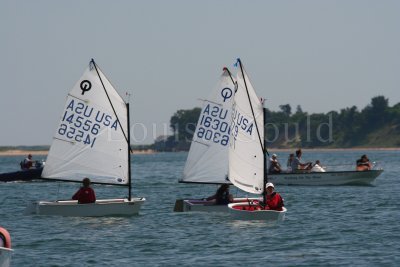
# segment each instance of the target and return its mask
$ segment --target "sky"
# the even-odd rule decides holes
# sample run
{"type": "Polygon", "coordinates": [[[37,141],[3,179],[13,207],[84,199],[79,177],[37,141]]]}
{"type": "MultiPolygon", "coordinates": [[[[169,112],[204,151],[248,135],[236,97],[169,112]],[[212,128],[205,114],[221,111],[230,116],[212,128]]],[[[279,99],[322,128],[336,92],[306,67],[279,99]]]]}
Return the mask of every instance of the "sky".
{"type": "Polygon", "coordinates": [[[360,110],[369,104],[372,97],[382,95],[388,98],[391,106],[400,102],[400,1],[337,0],[333,1],[306,0],[302,1],[224,0],[180,1],[89,0],[83,1],[23,0],[0,0],[0,124],[0,146],[33,145],[50,145],[63,109],[67,94],[93,58],[120,93],[130,92],[132,144],[151,144],[156,136],[169,133],[169,119],[178,110],[202,106],[199,100],[207,97],[216,84],[224,66],[237,73],[233,65],[238,57],[242,60],[258,95],[267,99],[267,107],[277,112],[281,104],[290,104],[293,111],[298,104],[308,113],[324,113],[356,105],[360,110]]]}

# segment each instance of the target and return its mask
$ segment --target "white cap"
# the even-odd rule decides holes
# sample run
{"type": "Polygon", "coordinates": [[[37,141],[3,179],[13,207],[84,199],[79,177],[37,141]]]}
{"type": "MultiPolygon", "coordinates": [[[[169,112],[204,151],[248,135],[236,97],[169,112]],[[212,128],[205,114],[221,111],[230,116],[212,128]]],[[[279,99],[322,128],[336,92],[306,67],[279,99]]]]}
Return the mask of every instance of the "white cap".
{"type": "Polygon", "coordinates": [[[277,155],[276,154],[272,154],[272,157],[277,157],[277,155]]]}
{"type": "Polygon", "coordinates": [[[269,182],[266,184],[266,188],[271,187],[273,187],[274,189],[274,187],[273,183],[269,182]]]}

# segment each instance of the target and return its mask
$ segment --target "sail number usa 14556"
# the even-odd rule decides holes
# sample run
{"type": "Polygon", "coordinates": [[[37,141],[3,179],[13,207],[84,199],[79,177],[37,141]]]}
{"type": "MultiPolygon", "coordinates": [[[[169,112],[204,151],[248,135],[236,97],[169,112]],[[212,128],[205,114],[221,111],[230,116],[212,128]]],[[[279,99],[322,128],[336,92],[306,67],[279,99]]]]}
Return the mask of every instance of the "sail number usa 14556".
{"type": "Polygon", "coordinates": [[[97,136],[101,132],[103,127],[107,127],[116,131],[118,128],[118,121],[112,116],[104,112],[97,110],[83,102],[79,101],[75,99],[71,99],[68,103],[63,113],[59,128],[57,130],[57,134],[61,136],[62,138],[72,142],[79,142],[92,147],[94,146],[97,136]]]}

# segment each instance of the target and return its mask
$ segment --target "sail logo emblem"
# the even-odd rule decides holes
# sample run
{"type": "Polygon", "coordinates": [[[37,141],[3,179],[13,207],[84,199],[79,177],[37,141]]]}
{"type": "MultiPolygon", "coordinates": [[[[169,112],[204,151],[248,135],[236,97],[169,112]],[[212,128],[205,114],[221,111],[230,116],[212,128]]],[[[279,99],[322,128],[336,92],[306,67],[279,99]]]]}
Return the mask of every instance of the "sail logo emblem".
{"type": "Polygon", "coordinates": [[[221,96],[222,96],[224,100],[222,101],[224,102],[228,99],[232,97],[232,93],[233,94],[231,89],[226,87],[225,89],[224,87],[221,91],[221,96]]]}
{"type": "Polygon", "coordinates": [[[80,87],[82,91],[82,95],[84,95],[84,93],[90,90],[92,86],[91,82],[88,80],[84,80],[80,83],[80,87]]]}

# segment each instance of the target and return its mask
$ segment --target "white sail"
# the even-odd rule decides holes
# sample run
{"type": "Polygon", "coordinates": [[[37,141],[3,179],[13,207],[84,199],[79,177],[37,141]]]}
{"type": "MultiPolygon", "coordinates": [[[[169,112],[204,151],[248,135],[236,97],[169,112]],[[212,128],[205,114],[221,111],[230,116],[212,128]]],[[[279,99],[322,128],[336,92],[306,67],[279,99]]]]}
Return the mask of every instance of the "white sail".
{"type": "Polygon", "coordinates": [[[238,87],[234,97],[234,101],[232,113],[232,122],[229,151],[229,179],[235,186],[247,192],[252,193],[261,194],[263,191],[264,159],[262,147],[260,140],[263,144],[264,137],[263,114],[263,107],[262,102],[256,94],[252,85],[243,67],[244,76],[240,67],[237,76],[237,81],[238,87]],[[252,113],[251,105],[253,109],[252,113]]]}
{"type": "Polygon", "coordinates": [[[234,84],[228,70],[225,68],[217,85],[211,94],[204,102],[195,131],[181,181],[186,182],[211,183],[230,183],[227,179],[228,167],[228,151],[230,131],[232,101],[234,93],[234,84]]]}
{"type": "Polygon", "coordinates": [[[65,106],[63,111],[47,158],[42,177],[50,179],[59,179],[73,181],[82,181],[83,177],[88,177],[94,182],[112,184],[128,184],[128,151],[127,136],[128,126],[126,104],[109,81],[97,66],[97,71],[92,60],[90,65],[68,94],[65,106]]]}

